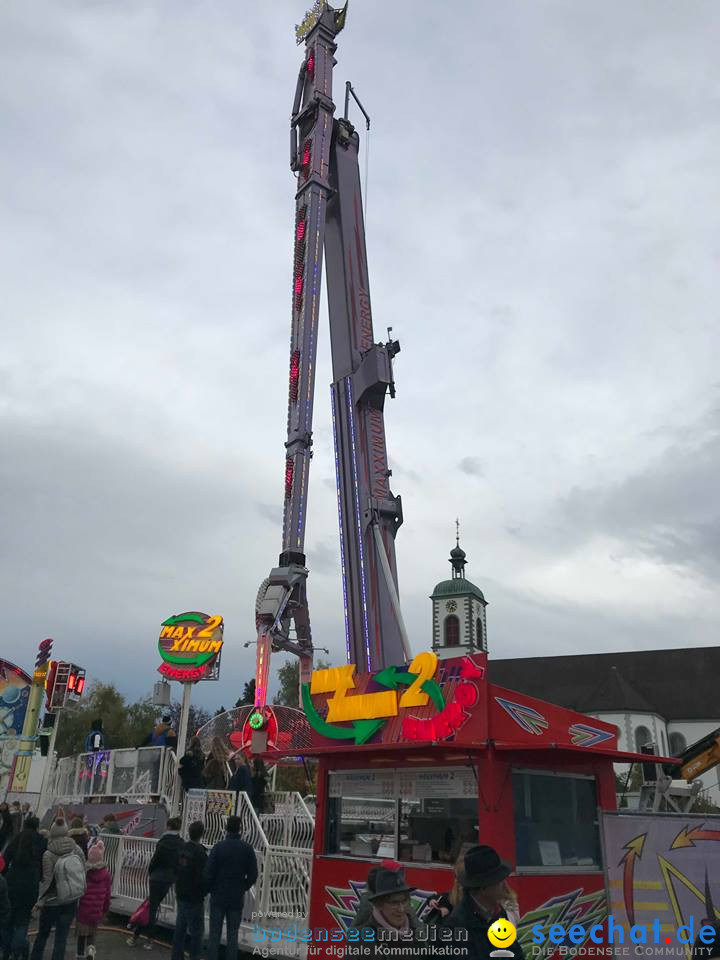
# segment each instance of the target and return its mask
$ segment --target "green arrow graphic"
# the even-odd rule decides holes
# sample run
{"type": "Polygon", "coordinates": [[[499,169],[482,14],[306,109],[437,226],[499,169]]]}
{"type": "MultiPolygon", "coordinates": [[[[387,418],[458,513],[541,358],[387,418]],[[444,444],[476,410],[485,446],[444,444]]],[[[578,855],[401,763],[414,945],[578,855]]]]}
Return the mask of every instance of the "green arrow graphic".
{"type": "Polygon", "coordinates": [[[323,720],[317,712],[312,702],[309,684],[305,683],[302,687],[302,702],[308,720],[313,728],[322,735],[329,738],[342,740],[347,739],[353,739],[357,745],[365,744],[385,723],[384,718],[355,721],[351,727],[340,727],[323,720]]]}
{"type": "MultiPolygon", "coordinates": [[[[418,679],[418,675],[398,670],[397,666],[389,666],[375,675],[373,679],[381,685],[395,690],[400,684],[410,685],[418,679]]],[[[445,701],[440,687],[436,681],[429,679],[423,682],[421,689],[429,695],[439,712],[445,708],[445,701]]]]}
{"type": "Polygon", "coordinates": [[[160,625],[165,626],[172,626],[188,622],[195,622],[203,625],[206,621],[204,617],[197,613],[187,613],[189,614],[175,615],[169,618],[160,625]]]}
{"type": "Polygon", "coordinates": [[[432,679],[428,679],[422,683],[421,689],[430,696],[438,710],[441,711],[445,708],[445,701],[440,687],[438,683],[432,679]]]}
{"type": "Polygon", "coordinates": [[[396,666],[389,666],[378,673],[374,676],[374,680],[381,685],[395,690],[399,684],[411,685],[417,680],[418,675],[407,672],[399,671],[396,666]]]}

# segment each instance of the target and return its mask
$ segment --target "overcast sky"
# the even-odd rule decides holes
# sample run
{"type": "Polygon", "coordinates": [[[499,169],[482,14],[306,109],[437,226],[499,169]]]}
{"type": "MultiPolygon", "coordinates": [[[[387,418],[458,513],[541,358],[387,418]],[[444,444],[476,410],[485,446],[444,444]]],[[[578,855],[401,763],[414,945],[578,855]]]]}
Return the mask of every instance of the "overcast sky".
{"type": "MultiPolygon", "coordinates": [[[[403,349],[395,364],[398,394],[385,408],[394,490],[403,497],[405,521],[397,540],[401,597],[414,651],[430,646],[430,591],[448,572],[457,514],[471,577],[487,594],[490,653],[495,658],[716,644],[720,622],[720,324],[720,117],[719,4],[714,0],[507,0],[431,3],[424,0],[351,0],[346,29],[338,38],[335,97],[350,78],[371,115],[367,235],[376,340],[392,325],[403,349]]],[[[226,641],[221,682],[200,685],[193,698],[209,707],[232,704],[254,668],[254,600],[280,549],[286,416],[294,181],[288,166],[288,120],[301,53],[292,34],[307,1],[165,0],[5,0],[0,9],[1,116],[0,579],[4,629],[0,654],[30,667],[38,641],[52,635],[58,653],[134,697],[148,692],[156,678],[158,625],[170,614],[193,608],[225,615],[226,641]]],[[[323,307],[308,526],[309,592],[315,641],[341,663],[344,649],[328,384],[331,380],[326,315],[323,307]]]]}

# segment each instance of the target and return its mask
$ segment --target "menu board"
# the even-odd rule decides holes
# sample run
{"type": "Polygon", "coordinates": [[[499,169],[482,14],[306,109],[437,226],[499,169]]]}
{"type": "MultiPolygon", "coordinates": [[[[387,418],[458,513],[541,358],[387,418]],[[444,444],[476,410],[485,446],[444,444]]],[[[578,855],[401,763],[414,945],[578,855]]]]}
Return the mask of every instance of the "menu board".
{"type": "Polygon", "coordinates": [[[370,770],[334,772],[329,774],[329,796],[377,800],[386,799],[475,798],[477,794],[477,784],[474,772],[469,768],[423,768],[410,770],[406,769],[374,771],[370,770]]]}

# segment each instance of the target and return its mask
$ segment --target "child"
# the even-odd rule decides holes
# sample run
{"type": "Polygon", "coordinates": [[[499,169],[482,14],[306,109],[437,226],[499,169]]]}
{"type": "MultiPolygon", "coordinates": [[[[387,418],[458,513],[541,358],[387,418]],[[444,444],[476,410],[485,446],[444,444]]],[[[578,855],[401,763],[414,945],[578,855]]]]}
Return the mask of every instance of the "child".
{"type": "Polygon", "coordinates": [[[110,906],[112,878],[104,862],[105,847],[103,841],[98,841],[88,850],[87,873],[87,889],[79,903],[77,915],[77,959],[82,960],[87,956],[90,960],[94,960],[95,952],[95,939],[97,927],[106,914],[110,906]]]}

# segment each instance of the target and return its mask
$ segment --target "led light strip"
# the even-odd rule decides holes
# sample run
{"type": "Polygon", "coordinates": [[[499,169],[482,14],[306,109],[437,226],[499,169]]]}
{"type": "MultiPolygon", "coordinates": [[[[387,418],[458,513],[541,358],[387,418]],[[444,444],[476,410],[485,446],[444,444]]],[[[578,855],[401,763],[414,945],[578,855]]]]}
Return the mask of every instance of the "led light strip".
{"type": "Polygon", "coordinates": [[[348,613],[347,590],[344,545],[342,505],[341,498],[339,461],[336,422],[336,411],[335,392],[331,384],[331,399],[332,421],[335,459],[336,479],[336,487],[340,541],[341,565],[344,611],[346,642],[346,657],[347,663],[351,663],[350,637],[348,613]]]}
{"type": "Polygon", "coordinates": [[[354,487],[353,493],[355,502],[356,522],[359,547],[361,584],[362,592],[364,635],[365,643],[367,670],[371,673],[371,654],[369,644],[369,633],[365,577],[364,552],[359,506],[357,465],[354,420],[354,412],[351,379],[348,375],[345,379],[348,408],[348,414],[350,426],[354,487]]]}

